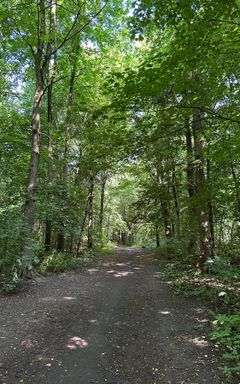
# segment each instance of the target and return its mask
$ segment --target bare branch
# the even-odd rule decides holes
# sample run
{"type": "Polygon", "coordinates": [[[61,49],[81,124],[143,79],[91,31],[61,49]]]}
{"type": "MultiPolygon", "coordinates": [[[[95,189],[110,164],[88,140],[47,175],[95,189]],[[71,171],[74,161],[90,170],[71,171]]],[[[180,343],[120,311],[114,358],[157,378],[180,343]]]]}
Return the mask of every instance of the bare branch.
{"type": "Polygon", "coordinates": [[[34,56],[35,56],[35,52],[33,47],[27,39],[22,33],[20,30],[16,21],[15,18],[12,17],[12,19],[14,23],[16,28],[16,32],[28,46],[30,48],[33,55],[34,56]]]}
{"type": "Polygon", "coordinates": [[[51,53],[50,56],[53,55],[67,43],[67,42],[80,33],[95,19],[96,19],[106,6],[108,4],[108,0],[107,0],[97,13],[94,14],[81,28],[74,32],[73,31],[81,14],[80,11],[77,14],[73,23],[71,27],[65,36],[63,40],[59,45],[59,46],[54,49],[51,53]]]}
{"type": "Polygon", "coordinates": [[[208,113],[214,117],[224,120],[229,121],[240,124],[240,120],[238,120],[225,116],[224,116],[220,114],[216,111],[212,110],[211,108],[207,108],[200,106],[193,106],[181,105],[177,105],[173,107],[176,108],[180,108],[193,109],[197,109],[202,111],[208,113]]]}

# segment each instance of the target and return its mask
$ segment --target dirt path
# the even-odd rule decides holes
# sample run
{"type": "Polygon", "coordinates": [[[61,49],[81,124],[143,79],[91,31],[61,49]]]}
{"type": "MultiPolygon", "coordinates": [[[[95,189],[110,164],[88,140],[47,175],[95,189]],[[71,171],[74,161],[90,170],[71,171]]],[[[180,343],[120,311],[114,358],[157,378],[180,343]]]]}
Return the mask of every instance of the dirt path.
{"type": "Polygon", "coordinates": [[[114,257],[105,257],[105,262],[95,268],[89,269],[82,273],[74,273],[49,277],[34,285],[30,291],[13,296],[1,297],[0,350],[0,383],[7,384],[29,383],[34,384],[88,384],[92,383],[131,384],[216,384],[225,383],[217,368],[220,364],[216,357],[216,350],[201,336],[202,328],[208,325],[202,309],[194,301],[174,296],[167,283],[158,278],[159,267],[145,260],[152,258],[147,251],[124,249],[118,251],[114,257]]]}

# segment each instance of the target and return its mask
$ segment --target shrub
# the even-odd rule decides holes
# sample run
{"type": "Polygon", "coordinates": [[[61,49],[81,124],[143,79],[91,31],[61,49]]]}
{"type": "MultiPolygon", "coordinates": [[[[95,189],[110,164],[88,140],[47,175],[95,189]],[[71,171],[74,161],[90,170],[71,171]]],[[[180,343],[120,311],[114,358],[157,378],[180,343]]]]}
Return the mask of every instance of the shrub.
{"type": "Polygon", "coordinates": [[[234,371],[236,372],[240,372],[240,314],[234,314],[228,316],[224,314],[218,314],[216,318],[213,323],[215,328],[212,332],[211,337],[216,343],[225,347],[227,352],[223,355],[225,359],[232,364],[227,364],[224,369],[226,373],[234,371]]]}
{"type": "Polygon", "coordinates": [[[86,266],[91,265],[93,262],[93,258],[94,256],[92,252],[85,252],[82,256],[77,258],[70,254],[66,253],[59,253],[55,251],[43,259],[39,269],[42,273],[50,272],[51,273],[59,273],[76,269],[86,266]]]}

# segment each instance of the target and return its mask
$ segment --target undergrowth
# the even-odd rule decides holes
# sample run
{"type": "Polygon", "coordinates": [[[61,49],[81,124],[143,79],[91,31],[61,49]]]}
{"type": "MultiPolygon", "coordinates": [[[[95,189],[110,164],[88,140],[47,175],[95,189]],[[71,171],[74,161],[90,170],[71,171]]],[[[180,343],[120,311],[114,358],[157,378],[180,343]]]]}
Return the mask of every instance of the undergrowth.
{"type": "Polygon", "coordinates": [[[38,269],[40,273],[60,273],[68,271],[73,270],[79,269],[83,267],[93,265],[95,254],[91,251],[86,251],[78,257],[74,257],[76,256],[66,253],[59,253],[55,251],[49,255],[44,258],[38,269]]]}
{"type": "Polygon", "coordinates": [[[238,267],[231,265],[229,258],[224,257],[217,257],[205,264],[204,274],[200,274],[196,269],[195,264],[183,259],[179,260],[174,258],[170,261],[165,261],[163,275],[168,278],[176,293],[180,295],[189,296],[193,296],[206,303],[211,309],[214,316],[210,338],[217,344],[223,347],[225,351],[223,356],[225,360],[225,366],[221,368],[228,377],[233,373],[240,374],[240,305],[239,298],[240,284],[239,286],[240,272],[238,267]]]}

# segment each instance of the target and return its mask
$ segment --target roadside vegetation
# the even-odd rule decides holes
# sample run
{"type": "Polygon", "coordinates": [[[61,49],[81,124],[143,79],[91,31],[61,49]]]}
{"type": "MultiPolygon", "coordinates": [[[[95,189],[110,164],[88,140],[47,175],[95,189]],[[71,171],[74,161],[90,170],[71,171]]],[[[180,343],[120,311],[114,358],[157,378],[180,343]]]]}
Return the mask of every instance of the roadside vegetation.
{"type": "Polygon", "coordinates": [[[25,280],[34,278],[39,273],[62,272],[91,265],[100,253],[111,253],[116,244],[160,249],[161,255],[171,258],[164,271],[172,277],[175,288],[179,293],[203,298],[212,306],[215,316],[212,335],[214,341],[226,347],[227,372],[239,370],[239,313],[240,219],[240,120],[239,105],[240,99],[239,0],[181,0],[125,0],[86,0],[37,0],[2,0],[0,6],[0,277],[0,285],[6,292],[14,291],[25,280]]]}

